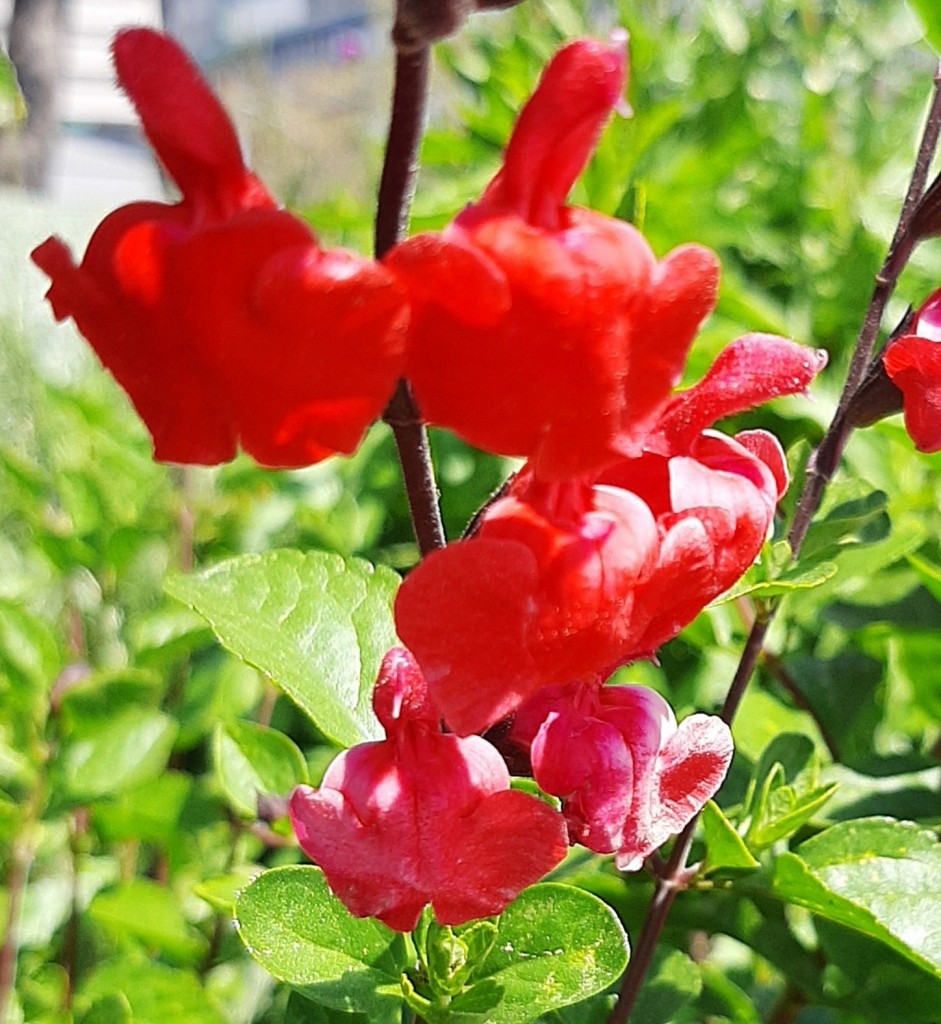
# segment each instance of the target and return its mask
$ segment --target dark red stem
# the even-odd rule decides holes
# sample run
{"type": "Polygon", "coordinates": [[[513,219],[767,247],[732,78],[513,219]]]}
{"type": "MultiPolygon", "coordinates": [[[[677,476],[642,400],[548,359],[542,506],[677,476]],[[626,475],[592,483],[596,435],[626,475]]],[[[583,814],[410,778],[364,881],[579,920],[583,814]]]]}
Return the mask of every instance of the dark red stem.
{"type": "MultiPolygon", "coordinates": [[[[392,110],[378,197],[374,241],[375,257],[379,259],[406,235],[418,168],[418,157],[426,114],[430,52],[428,46],[397,53],[392,110]]],[[[383,417],[393,432],[402,469],[415,534],[422,556],[445,545],[445,538],[426,429],[408,383],[402,379],[383,417]]]]}

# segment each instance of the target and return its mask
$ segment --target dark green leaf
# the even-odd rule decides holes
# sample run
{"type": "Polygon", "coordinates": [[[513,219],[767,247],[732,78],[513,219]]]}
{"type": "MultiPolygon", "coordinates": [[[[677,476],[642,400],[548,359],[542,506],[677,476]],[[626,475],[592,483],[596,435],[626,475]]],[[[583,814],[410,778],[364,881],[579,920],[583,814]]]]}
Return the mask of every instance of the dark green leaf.
{"type": "Polygon", "coordinates": [[[677,950],[661,949],[656,955],[631,1017],[632,1024],[670,1024],[677,1012],[694,1001],[700,993],[702,982],[700,969],[689,957],[677,950]]]}

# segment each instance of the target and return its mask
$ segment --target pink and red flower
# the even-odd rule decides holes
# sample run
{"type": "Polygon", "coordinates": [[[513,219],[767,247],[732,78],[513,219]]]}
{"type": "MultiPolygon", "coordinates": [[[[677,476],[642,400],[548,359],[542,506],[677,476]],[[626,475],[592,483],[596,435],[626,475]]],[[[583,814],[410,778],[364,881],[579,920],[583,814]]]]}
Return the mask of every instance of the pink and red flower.
{"type": "Polygon", "coordinates": [[[545,791],[561,797],[571,840],[599,853],[614,853],[620,870],[634,870],[671,836],[679,833],[720,787],[730,764],[734,746],[729,728],[719,717],[695,714],[678,725],[669,705],[655,691],[639,686],[605,686],[577,683],[564,687],[548,687],[516,712],[509,739],[529,751],[536,781],[545,791]]]}
{"type": "Polygon", "coordinates": [[[540,800],[509,788],[509,772],[497,750],[481,737],[462,738],[442,732],[421,671],[407,651],[396,647],[383,660],[373,699],[376,713],[386,732],[386,740],[359,745],[340,754],[329,767],[320,788],[298,787],[289,803],[292,822],[302,848],[323,870],[332,889],[355,916],[374,916],[397,931],[414,929],[423,908],[430,903],[440,924],[454,925],[499,913],[527,886],[534,883],[561,860],[566,850],[566,828],[560,814],[540,800]]]}
{"type": "Polygon", "coordinates": [[[78,267],[63,242],[53,236],[34,250],[33,259],[53,280],[47,296],[59,321],[70,316],[129,396],[152,434],[156,458],[165,461],[212,464],[233,458],[238,444],[265,466],[304,466],[336,452],[351,452],[387,402],[403,367],[407,301],[398,283],[384,267],[345,252],[324,252],[305,223],[278,208],[260,181],[244,165],[235,132],[225,112],[186,54],[170,38],[148,29],[129,29],[118,33],[112,48],[119,82],[134,103],[153,148],[183,194],[176,204],[141,202],[117,209],[98,226],[78,267]]]}
{"type": "Polygon", "coordinates": [[[530,457],[533,473],[549,481],[591,472],[609,463],[670,396],[698,326],[714,305],[718,274],[716,256],[700,246],[683,246],[658,263],[645,239],[633,226],[595,212],[565,205],[566,196],[593,150],[605,122],[621,97],[626,74],[625,45],[579,40],[562,49],[549,64],[531,100],[519,116],[501,169],[478,202],[469,205],[443,233],[418,235],[393,248],[384,261],[406,282],[414,309],[406,371],[423,413],[430,421],[451,428],[470,443],[493,452],[530,457]]]}

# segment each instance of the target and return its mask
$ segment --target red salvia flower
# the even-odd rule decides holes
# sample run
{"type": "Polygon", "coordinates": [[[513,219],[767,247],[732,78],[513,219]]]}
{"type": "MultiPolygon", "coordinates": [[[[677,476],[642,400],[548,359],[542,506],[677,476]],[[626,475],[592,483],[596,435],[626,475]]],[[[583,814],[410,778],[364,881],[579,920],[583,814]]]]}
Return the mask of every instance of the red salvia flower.
{"type": "Polygon", "coordinates": [[[696,713],[678,725],[668,703],[654,691],[640,686],[604,686],[580,683],[545,689],[516,713],[509,739],[529,751],[535,779],[545,791],[561,797],[571,840],[599,853],[615,853],[620,870],[637,870],[649,854],[683,829],[721,785],[732,759],[733,743],[729,728],[720,718],[696,713]]]}
{"type": "Polygon", "coordinates": [[[903,411],[906,429],[920,451],[930,453],[941,451],[941,289],[932,294],[920,308],[913,323],[911,333],[892,342],[886,349],[883,358],[885,369],[892,382],[902,391],[903,411]]]}
{"type": "Polygon", "coordinates": [[[441,731],[420,670],[407,650],[395,648],[383,660],[373,699],[375,711],[386,731],[386,740],[359,745],[340,754],[328,768],[320,788],[298,787],[289,803],[292,822],[302,848],[323,870],[331,887],[354,916],[374,916],[397,931],[413,930],[424,907],[430,903],[440,924],[454,925],[499,913],[524,889],[556,865],[566,853],[566,833],[563,818],[543,801],[509,788],[509,774],[497,750],[480,737],[461,738],[441,731]]]}
{"type": "Polygon", "coordinates": [[[646,240],[630,225],[595,212],[565,205],[566,196],[593,151],[602,127],[622,94],[627,69],[624,45],[580,40],[562,49],[547,68],[533,96],[520,115],[500,170],[479,201],[467,207],[443,233],[418,235],[393,249],[385,260],[407,284],[413,305],[407,371],[424,415],[487,451],[530,457],[533,471],[542,479],[557,480],[596,470],[613,459],[670,395],[699,324],[714,306],[718,269],[714,254],[699,246],[683,246],[658,264],[646,240]]]}
{"type": "Polygon", "coordinates": [[[433,553],[407,577],[396,599],[397,631],[423,668],[434,700],[450,728],[461,734],[481,732],[545,687],[601,678],[621,664],[651,655],[742,575],[755,559],[770,530],[776,505],[787,484],[784,456],[777,441],[765,431],[749,431],[732,438],[704,429],[714,418],[735,413],[777,395],[803,390],[826,361],[823,355],[780,338],[753,334],[728,347],[702,382],[672,399],[651,429],[639,456],[623,459],[589,482],[582,480],[546,485],[524,469],[505,496],[485,511],[475,537],[433,553]]]}
{"type": "Polygon", "coordinates": [[[119,83],[134,103],[150,143],[183,195],[175,205],[143,201],[116,210],[99,225],[79,266],[59,238],[50,238],[35,250],[32,258],[53,280],[47,296],[59,321],[70,316],[129,396],[152,434],[156,458],[164,461],[213,464],[233,458],[238,443],[265,466],[304,466],[336,452],[351,452],[389,398],[402,368],[407,303],[400,287],[385,268],[351,254],[322,251],[309,227],[277,206],[262,184],[244,165],[235,132],[222,107],[185,53],[168,37],[148,29],[129,29],[118,34],[112,47],[119,83]]]}

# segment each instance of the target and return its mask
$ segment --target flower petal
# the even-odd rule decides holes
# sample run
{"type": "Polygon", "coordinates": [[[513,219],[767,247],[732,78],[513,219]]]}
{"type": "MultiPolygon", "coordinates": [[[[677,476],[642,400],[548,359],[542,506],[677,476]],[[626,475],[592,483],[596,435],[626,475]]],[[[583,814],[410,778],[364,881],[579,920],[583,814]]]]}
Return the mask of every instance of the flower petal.
{"type": "Polygon", "coordinates": [[[887,347],[883,357],[886,370],[893,382],[902,392],[905,425],[917,448],[922,452],[931,453],[941,450],[941,343],[923,337],[907,336],[898,339],[887,347]]]}
{"type": "Polygon", "coordinates": [[[825,350],[813,350],[777,336],[751,333],[735,341],[720,354],[707,374],[701,381],[675,397],[665,411],[660,421],[658,434],[665,440],[668,451],[679,451],[688,446],[696,436],[722,418],[744,411],[778,396],[802,392],[827,363],[825,350]]]}
{"type": "Polygon", "coordinates": [[[222,217],[247,204],[273,208],[275,204],[260,183],[245,167],[237,137],[226,112],[184,50],[171,37],[147,28],[129,28],[118,33],[113,44],[113,55],[119,83],[131,100],[141,120],[145,134],[185,198],[222,217]]]}

